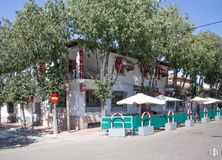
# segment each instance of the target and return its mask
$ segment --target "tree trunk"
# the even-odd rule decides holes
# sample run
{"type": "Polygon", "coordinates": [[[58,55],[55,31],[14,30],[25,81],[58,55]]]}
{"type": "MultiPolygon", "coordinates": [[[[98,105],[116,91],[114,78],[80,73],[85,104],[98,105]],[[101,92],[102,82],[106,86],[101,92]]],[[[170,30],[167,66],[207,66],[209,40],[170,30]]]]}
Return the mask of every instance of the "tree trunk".
{"type": "Polygon", "coordinates": [[[201,91],[203,89],[204,81],[204,77],[202,76],[201,80],[202,78],[201,82],[200,86],[201,84],[201,91]]]}
{"type": "Polygon", "coordinates": [[[67,130],[70,131],[70,125],[71,127],[70,120],[70,108],[69,103],[70,99],[69,90],[69,83],[67,83],[66,90],[66,104],[67,116],[66,114],[67,118],[67,130]]]}
{"type": "Polygon", "coordinates": [[[182,87],[186,74],[186,72],[184,70],[181,77],[182,79],[180,82],[180,87],[182,87]]]}
{"type": "Polygon", "coordinates": [[[150,74],[149,82],[149,86],[151,89],[152,85],[153,73],[150,74]]]}
{"type": "Polygon", "coordinates": [[[218,92],[219,86],[219,82],[217,81],[215,89],[215,98],[218,98],[218,92]]]}
{"type": "Polygon", "coordinates": [[[185,85],[188,75],[187,73],[185,77],[186,78],[184,78],[182,86],[182,91],[184,89],[185,85]]]}
{"type": "Polygon", "coordinates": [[[154,69],[154,77],[152,81],[152,86],[155,90],[156,88],[156,82],[155,84],[157,77],[158,79],[158,70],[157,66],[158,68],[157,62],[155,59],[154,66],[155,64],[154,69]]]}
{"type": "Polygon", "coordinates": [[[32,102],[30,106],[31,108],[31,126],[33,131],[34,129],[34,114],[33,116],[34,112],[33,106],[34,107],[32,102]]]}
{"type": "Polygon", "coordinates": [[[22,127],[26,129],[26,122],[25,115],[24,104],[21,104],[22,115],[23,117],[23,122],[22,127]]]}
{"type": "MultiPolygon", "coordinates": [[[[109,56],[109,52],[106,52],[103,57],[102,60],[102,64],[100,72],[100,80],[104,81],[105,79],[105,71],[107,64],[109,56]]],[[[101,99],[101,116],[106,116],[105,104],[106,98],[102,98],[104,99],[101,99]]]]}
{"type": "Polygon", "coordinates": [[[0,127],[1,125],[1,105],[0,107],[0,127]]]}
{"type": "Polygon", "coordinates": [[[66,123],[67,127],[67,130],[69,133],[70,129],[70,125],[71,127],[70,120],[70,107],[69,105],[70,97],[69,93],[70,95],[69,84],[69,71],[70,73],[69,68],[69,57],[67,53],[66,55],[66,76],[67,74],[66,78],[66,82],[65,86],[66,96],[65,94],[66,98],[66,115],[67,123],[66,121],[67,125],[66,123]]]}
{"type": "Polygon", "coordinates": [[[196,96],[197,92],[197,84],[196,80],[197,82],[196,77],[195,75],[192,79],[192,95],[193,97],[196,96]]]}
{"type": "Polygon", "coordinates": [[[141,84],[143,92],[144,90],[144,78],[143,74],[144,70],[144,66],[141,64],[141,84]]]}
{"type": "Polygon", "coordinates": [[[198,87],[198,92],[200,93],[203,87],[202,84],[203,78],[202,74],[199,78],[198,87]]]}
{"type": "Polygon", "coordinates": [[[36,95],[37,99],[41,99],[39,98],[40,96],[40,90],[39,83],[40,79],[38,70],[38,66],[37,62],[34,62],[33,64],[34,76],[33,74],[36,87],[36,95]]]}
{"type": "Polygon", "coordinates": [[[174,90],[177,86],[177,69],[174,69],[173,72],[173,84],[174,90]]]}

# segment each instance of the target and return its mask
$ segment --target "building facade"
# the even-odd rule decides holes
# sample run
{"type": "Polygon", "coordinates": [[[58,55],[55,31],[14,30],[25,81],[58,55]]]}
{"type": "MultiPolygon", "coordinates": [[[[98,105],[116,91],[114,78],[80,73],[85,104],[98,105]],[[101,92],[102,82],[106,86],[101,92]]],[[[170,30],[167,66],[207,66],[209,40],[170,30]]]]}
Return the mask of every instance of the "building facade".
{"type": "MultiPolygon", "coordinates": [[[[69,88],[68,103],[70,107],[70,113],[71,129],[80,129],[92,127],[100,124],[100,114],[101,110],[100,105],[100,101],[97,99],[95,94],[96,86],[94,82],[94,77],[100,73],[100,69],[101,63],[99,54],[95,54],[85,49],[74,46],[70,48],[69,59],[70,59],[69,74],[69,88]]],[[[116,102],[125,98],[133,95],[140,91],[142,82],[142,78],[145,86],[151,85],[151,81],[155,83],[157,94],[164,94],[167,81],[167,66],[159,63],[155,68],[158,69],[158,75],[152,75],[148,73],[148,71],[141,73],[141,69],[137,59],[130,57],[118,55],[112,51],[109,56],[108,64],[108,68],[106,70],[107,74],[110,75],[116,76],[117,72],[115,68],[116,63],[122,58],[124,62],[124,66],[121,70],[115,83],[112,88],[112,98],[106,100],[106,115],[111,115],[116,112],[120,112],[125,115],[131,115],[139,113],[139,108],[135,105],[117,105],[116,102]]]]}
{"type": "MultiPolygon", "coordinates": [[[[95,77],[99,76],[101,63],[101,54],[97,53],[93,53],[85,48],[74,45],[69,48],[69,63],[67,69],[67,75],[63,75],[68,78],[68,93],[66,97],[67,104],[69,107],[71,129],[81,129],[99,126],[101,117],[101,111],[100,102],[95,94],[96,86],[94,82],[95,77]]],[[[112,98],[106,99],[106,115],[111,115],[116,112],[120,112],[125,115],[137,115],[140,111],[137,105],[117,105],[116,102],[125,98],[136,94],[141,91],[142,82],[144,86],[155,86],[155,90],[156,94],[165,94],[165,89],[168,79],[168,66],[161,62],[156,62],[155,64],[149,65],[142,69],[137,59],[131,57],[119,55],[113,50],[109,55],[108,66],[105,71],[108,75],[117,76],[116,66],[120,63],[124,64],[119,73],[115,83],[112,88],[112,98]]],[[[38,107],[34,107],[35,120],[41,119],[42,126],[52,127],[52,107],[47,102],[43,102],[38,107]]],[[[21,120],[22,113],[19,105],[8,104],[1,108],[1,118],[3,122],[15,122],[21,120]]],[[[60,126],[64,129],[66,128],[66,108],[58,107],[58,114],[60,126]]],[[[31,122],[31,107],[25,109],[25,113],[27,122],[31,122]]]]}

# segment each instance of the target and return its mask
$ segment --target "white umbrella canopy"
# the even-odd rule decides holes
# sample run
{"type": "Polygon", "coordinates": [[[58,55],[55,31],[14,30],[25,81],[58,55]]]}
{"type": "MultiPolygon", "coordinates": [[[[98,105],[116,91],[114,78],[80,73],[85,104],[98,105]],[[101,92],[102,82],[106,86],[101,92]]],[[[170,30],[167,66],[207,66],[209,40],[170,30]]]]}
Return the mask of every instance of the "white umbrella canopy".
{"type": "Polygon", "coordinates": [[[158,99],[144,94],[143,93],[139,93],[135,95],[119,101],[116,103],[120,105],[123,104],[147,104],[145,103],[152,104],[157,104],[161,105],[165,104],[165,101],[161,100],[158,99]]]}
{"type": "Polygon", "coordinates": [[[205,98],[200,97],[196,96],[198,97],[195,97],[189,101],[194,102],[199,102],[200,103],[209,101],[205,98]]]}
{"type": "Polygon", "coordinates": [[[166,101],[173,101],[171,102],[175,101],[173,102],[179,101],[183,101],[183,100],[175,98],[162,95],[160,95],[156,97],[155,98],[166,101]]]}
{"type": "Polygon", "coordinates": [[[222,102],[221,100],[213,98],[208,97],[205,99],[209,100],[202,103],[204,104],[207,104],[218,103],[222,102]]]}

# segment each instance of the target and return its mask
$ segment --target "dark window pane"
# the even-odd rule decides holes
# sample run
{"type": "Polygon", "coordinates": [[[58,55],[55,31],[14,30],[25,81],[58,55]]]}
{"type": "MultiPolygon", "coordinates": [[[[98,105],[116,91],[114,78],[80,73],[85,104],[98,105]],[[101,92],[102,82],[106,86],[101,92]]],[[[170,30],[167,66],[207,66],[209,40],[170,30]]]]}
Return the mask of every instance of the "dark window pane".
{"type": "Polygon", "coordinates": [[[100,102],[98,98],[97,98],[94,90],[87,90],[86,93],[86,107],[100,107],[100,102]]]}
{"type": "Polygon", "coordinates": [[[127,109],[127,105],[117,105],[117,102],[125,98],[126,92],[120,91],[114,91],[112,94],[112,100],[111,104],[112,103],[111,107],[111,111],[115,112],[116,111],[126,111],[127,109]]]}
{"type": "Polygon", "coordinates": [[[7,112],[10,113],[14,113],[14,107],[13,103],[9,102],[8,104],[7,102],[7,112]]]}

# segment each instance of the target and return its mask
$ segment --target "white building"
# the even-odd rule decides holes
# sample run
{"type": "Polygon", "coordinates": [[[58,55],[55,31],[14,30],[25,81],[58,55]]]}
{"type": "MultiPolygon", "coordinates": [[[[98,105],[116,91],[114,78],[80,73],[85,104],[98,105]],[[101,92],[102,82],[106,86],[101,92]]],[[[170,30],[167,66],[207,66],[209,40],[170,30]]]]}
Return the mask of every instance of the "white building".
{"type": "MultiPolygon", "coordinates": [[[[69,94],[67,100],[69,105],[70,111],[70,115],[71,129],[81,129],[91,127],[98,126],[100,122],[100,113],[101,109],[99,100],[96,98],[95,93],[96,86],[94,83],[94,77],[100,73],[100,63],[101,63],[99,54],[95,54],[85,49],[80,48],[76,45],[70,46],[69,58],[68,73],[69,81],[69,94]]],[[[121,70],[119,75],[112,89],[113,95],[112,99],[106,99],[106,115],[110,115],[116,112],[120,112],[126,115],[138,114],[139,108],[135,105],[117,105],[116,102],[122,99],[135,94],[141,90],[142,76],[141,69],[139,65],[138,60],[134,58],[125,56],[123,60],[125,65],[121,70]]],[[[157,72],[152,74],[147,67],[143,73],[144,85],[146,86],[152,82],[154,82],[156,87],[156,94],[164,94],[168,78],[167,79],[167,75],[168,66],[161,62],[157,62],[154,68],[157,72]]],[[[14,117],[14,119],[21,119],[21,110],[19,106],[13,106],[11,111],[9,105],[5,105],[2,109],[1,116],[3,122],[9,121],[9,117],[14,117]]],[[[44,102],[41,106],[42,120],[42,124],[45,126],[51,127],[52,117],[51,112],[52,108],[48,104],[44,102]]],[[[114,52],[111,52],[109,56],[108,67],[105,72],[110,75],[114,70],[114,76],[116,75],[115,64],[117,59],[122,60],[123,56],[122,55],[118,55],[114,52]]],[[[60,123],[66,124],[65,108],[59,108],[61,114],[58,116],[63,117],[60,123]]],[[[28,122],[31,121],[31,113],[30,109],[26,108],[25,111],[26,118],[28,122]]],[[[36,110],[41,109],[38,106],[36,110]]]]}
{"type": "MultiPolygon", "coordinates": [[[[14,104],[10,102],[7,102],[9,103],[3,105],[1,108],[1,122],[12,122],[14,123],[23,121],[23,118],[21,106],[18,104],[14,104]]],[[[33,109],[33,119],[35,123],[39,123],[40,117],[37,116],[41,115],[41,107],[39,102],[34,102],[33,109]]],[[[24,110],[25,114],[25,118],[27,123],[31,123],[32,115],[32,109],[29,105],[29,107],[25,107],[24,110]]]]}
{"type": "MultiPolygon", "coordinates": [[[[99,100],[96,98],[95,93],[96,86],[94,83],[93,77],[99,74],[100,70],[99,66],[101,62],[99,59],[99,55],[96,55],[90,52],[83,49],[83,58],[81,55],[81,49],[74,45],[70,50],[69,58],[71,63],[70,67],[71,71],[69,77],[71,77],[70,83],[69,102],[70,110],[71,128],[76,129],[88,128],[100,123],[100,113],[101,109],[99,100]],[[78,78],[82,76],[82,79],[78,78]],[[79,63],[81,60],[82,64],[79,63]],[[74,67],[71,66],[74,64],[74,67]],[[80,72],[83,70],[83,73],[80,72]]],[[[124,57],[125,65],[117,79],[112,89],[113,95],[111,99],[106,99],[106,115],[110,115],[116,112],[120,112],[124,114],[138,114],[139,110],[137,106],[133,105],[117,105],[116,102],[122,99],[133,95],[137,93],[141,87],[142,80],[141,79],[141,73],[139,65],[137,59],[129,57],[124,57]]],[[[167,66],[159,64],[156,67],[161,74],[154,80],[156,84],[158,92],[164,94],[165,87],[167,82],[167,66]]],[[[123,57],[112,52],[109,57],[107,72],[110,76],[115,65],[116,59],[123,57]]],[[[147,86],[152,79],[150,79],[150,75],[146,72],[144,79],[144,84],[147,86]]],[[[113,74],[116,75],[116,69],[113,74]]],[[[152,77],[155,78],[154,74],[152,77]]]]}

